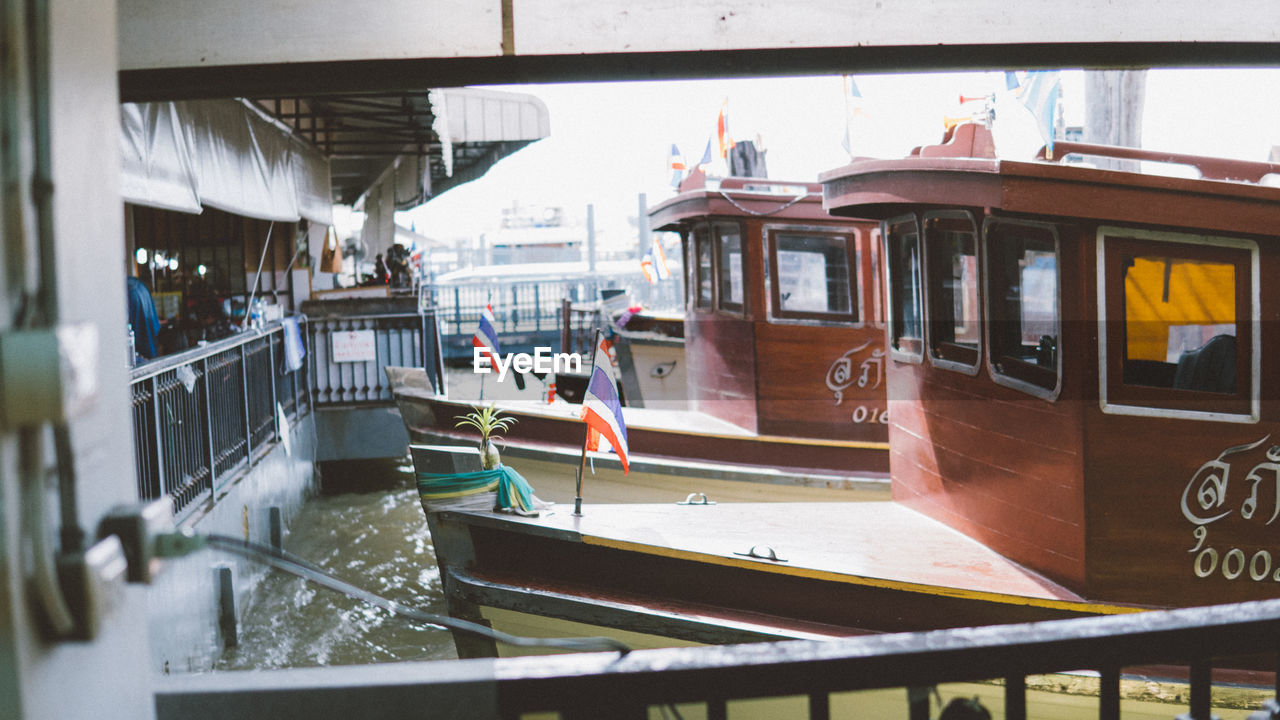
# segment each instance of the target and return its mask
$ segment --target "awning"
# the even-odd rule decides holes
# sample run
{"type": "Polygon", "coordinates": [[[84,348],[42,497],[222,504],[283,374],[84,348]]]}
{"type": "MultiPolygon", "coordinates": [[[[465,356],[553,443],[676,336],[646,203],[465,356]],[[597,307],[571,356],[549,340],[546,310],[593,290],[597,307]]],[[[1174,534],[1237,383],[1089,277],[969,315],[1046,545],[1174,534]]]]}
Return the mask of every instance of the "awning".
{"type": "Polygon", "coordinates": [[[207,100],[129,104],[121,105],[122,180],[121,193],[126,202],[198,214],[203,205],[263,220],[294,221],[303,218],[325,225],[332,224],[328,160],[321,153],[238,100],[207,100]]]}
{"type": "Polygon", "coordinates": [[[550,133],[549,113],[543,101],[531,95],[474,88],[449,88],[418,92],[354,94],[259,98],[254,101],[265,112],[290,127],[330,159],[332,194],[334,204],[357,205],[377,184],[395,177],[395,191],[390,203],[398,210],[410,209],[451,188],[477,178],[499,160],[550,133]]]}
{"type": "Polygon", "coordinates": [[[205,205],[254,218],[288,221],[304,218],[331,225],[331,204],[360,205],[378,215],[390,242],[390,219],[395,210],[410,209],[453,187],[482,176],[495,162],[551,132],[546,104],[532,95],[470,88],[451,88],[412,93],[134,103],[122,105],[122,192],[127,202],[194,213],[205,205]]]}

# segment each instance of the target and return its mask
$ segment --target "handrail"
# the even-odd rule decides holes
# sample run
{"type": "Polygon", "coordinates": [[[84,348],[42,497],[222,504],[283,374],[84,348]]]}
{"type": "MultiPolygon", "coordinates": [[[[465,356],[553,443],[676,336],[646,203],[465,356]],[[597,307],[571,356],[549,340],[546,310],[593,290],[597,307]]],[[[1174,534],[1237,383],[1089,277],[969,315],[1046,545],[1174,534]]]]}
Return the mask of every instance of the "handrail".
{"type": "Polygon", "coordinates": [[[1190,667],[1190,718],[1209,720],[1212,659],[1258,653],[1276,653],[1280,646],[1280,599],[1236,604],[1009,625],[853,637],[827,641],[802,641],[635,651],[623,657],[605,654],[518,658],[502,661],[499,701],[506,717],[533,710],[610,707],[622,718],[627,707],[706,701],[709,707],[723,700],[808,695],[817,707],[828,693],[899,687],[924,687],[945,683],[1005,678],[1006,718],[1025,718],[1026,676],[1093,668],[1102,674],[1099,718],[1119,718],[1121,668],[1189,663],[1190,667]]]}
{"type": "MultiPolygon", "coordinates": [[[[145,380],[169,370],[198,361],[260,338],[266,337],[283,330],[283,322],[274,320],[261,329],[247,329],[221,339],[177,353],[171,354],[137,366],[131,370],[131,383],[145,380]]],[[[306,323],[306,316],[299,316],[300,323],[306,323]]]]}
{"type": "Polygon", "coordinates": [[[807,718],[827,720],[832,716],[831,694],[889,688],[909,688],[901,717],[929,717],[916,703],[929,695],[911,690],[946,683],[1004,679],[1004,718],[1020,720],[1027,718],[1027,675],[1096,668],[1102,676],[1096,716],[1108,720],[1120,719],[1120,670],[1125,667],[1191,663],[1188,719],[1210,720],[1211,658],[1262,652],[1274,654],[1280,646],[1280,599],[1238,604],[1022,624],[863,636],[839,639],[637,650],[627,654],[599,653],[433,662],[253,673],[218,673],[165,678],[156,695],[159,720],[227,717],[266,701],[318,720],[340,717],[341,709],[375,702],[383,716],[420,713],[425,698],[451,718],[520,718],[526,713],[556,711],[567,720],[604,717],[647,717],[650,707],[692,703],[705,706],[707,717],[725,718],[730,700],[791,697],[807,698],[807,718]],[[335,703],[334,688],[340,688],[342,703],[335,703]]]}
{"type": "MultiPolygon", "coordinates": [[[[1061,162],[1068,154],[1076,154],[1187,165],[1195,167],[1204,179],[1228,180],[1258,183],[1268,174],[1280,174],[1280,164],[1267,162],[1236,160],[1232,159],[1116,146],[1066,141],[1055,141],[1053,148],[1054,162],[1061,162]]],[[[1047,147],[1042,147],[1036,156],[1037,160],[1047,160],[1047,147]]]]}

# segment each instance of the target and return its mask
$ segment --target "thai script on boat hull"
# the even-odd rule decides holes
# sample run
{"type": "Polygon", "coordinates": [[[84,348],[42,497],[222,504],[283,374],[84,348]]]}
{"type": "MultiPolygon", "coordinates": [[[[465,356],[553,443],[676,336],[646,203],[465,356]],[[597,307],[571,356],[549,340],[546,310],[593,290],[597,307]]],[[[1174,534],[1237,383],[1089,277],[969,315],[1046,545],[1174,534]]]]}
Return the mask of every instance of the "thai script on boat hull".
{"type": "Polygon", "coordinates": [[[535,347],[533,353],[509,353],[492,357],[486,348],[473,347],[473,373],[488,373],[497,372],[499,381],[504,380],[509,371],[513,370],[518,373],[582,373],[582,359],[580,353],[553,353],[550,347],[535,347]]]}

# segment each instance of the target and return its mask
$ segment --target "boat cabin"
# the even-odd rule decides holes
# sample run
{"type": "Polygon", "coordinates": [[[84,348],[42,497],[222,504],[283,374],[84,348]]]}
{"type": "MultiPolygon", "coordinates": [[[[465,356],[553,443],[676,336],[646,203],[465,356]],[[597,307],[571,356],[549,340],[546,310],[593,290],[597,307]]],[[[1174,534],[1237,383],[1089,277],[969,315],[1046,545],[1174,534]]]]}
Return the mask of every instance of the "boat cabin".
{"type": "MultiPolygon", "coordinates": [[[[1270,279],[1280,275],[1280,188],[1261,182],[1280,166],[1060,142],[1054,149],[1054,162],[997,160],[986,128],[962,124],[943,145],[921,148],[903,160],[860,160],[822,175],[825,208],[835,215],[879,218],[886,266],[887,378],[893,497],[1092,599],[1164,606],[1233,602],[1280,595],[1280,408],[1272,400],[1280,388],[1280,293],[1270,279]],[[1139,162],[1174,163],[1198,169],[1198,178],[1136,172],[1139,162]],[[1122,157],[1135,169],[1104,169],[1066,158],[1106,163],[1122,157]]],[[[714,310],[690,313],[696,323],[714,310]]]]}
{"type": "Polygon", "coordinates": [[[686,278],[685,337],[690,407],[762,435],[864,441],[879,449],[878,470],[888,470],[883,450],[887,432],[885,410],[883,313],[880,301],[878,224],[830,216],[821,206],[821,185],[736,177],[705,181],[698,172],[693,183],[682,184],[680,193],[650,210],[651,225],[655,228],[681,234],[686,278]]]}

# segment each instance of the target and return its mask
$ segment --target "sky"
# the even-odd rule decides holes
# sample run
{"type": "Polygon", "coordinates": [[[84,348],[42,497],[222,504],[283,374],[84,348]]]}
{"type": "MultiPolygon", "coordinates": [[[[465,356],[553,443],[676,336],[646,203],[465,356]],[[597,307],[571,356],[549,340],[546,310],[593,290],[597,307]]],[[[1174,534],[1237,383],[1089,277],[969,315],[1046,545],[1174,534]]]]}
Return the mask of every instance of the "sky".
{"type": "MultiPolygon", "coordinates": [[[[1031,116],[1006,94],[1003,72],[853,76],[862,99],[847,101],[842,76],[505,86],[493,88],[534,95],[547,104],[552,134],[498,162],[484,177],[441,194],[423,206],[398,215],[398,222],[436,239],[473,236],[496,227],[503,207],[559,205],[580,222],[592,204],[602,245],[632,245],[635,237],[627,219],[636,217],[641,192],[650,207],[674,195],[667,164],[673,142],[690,165],[698,161],[714,132],[718,113],[726,100],[730,134],[737,140],[753,140],[766,149],[769,177],[780,180],[815,181],[819,173],[848,164],[850,154],[842,147],[848,113],[851,145],[856,155],[891,158],[905,156],[913,147],[941,140],[944,118],[962,116],[981,108],[982,102],[960,105],[960,96],[999,95],[997,141],[1001,157],[1028,157],[1042,144],[1031,116]]],[[[1148,73],[1142,142],[1146,148],[1265,161],[1273,145],[1280,145],[1280,70],[1153,70],[1148,73]]],[[[1066,70],[1062,75],[1062,102],[1065,125],[1083,123],[1083,72],[1066,70]]]]}

